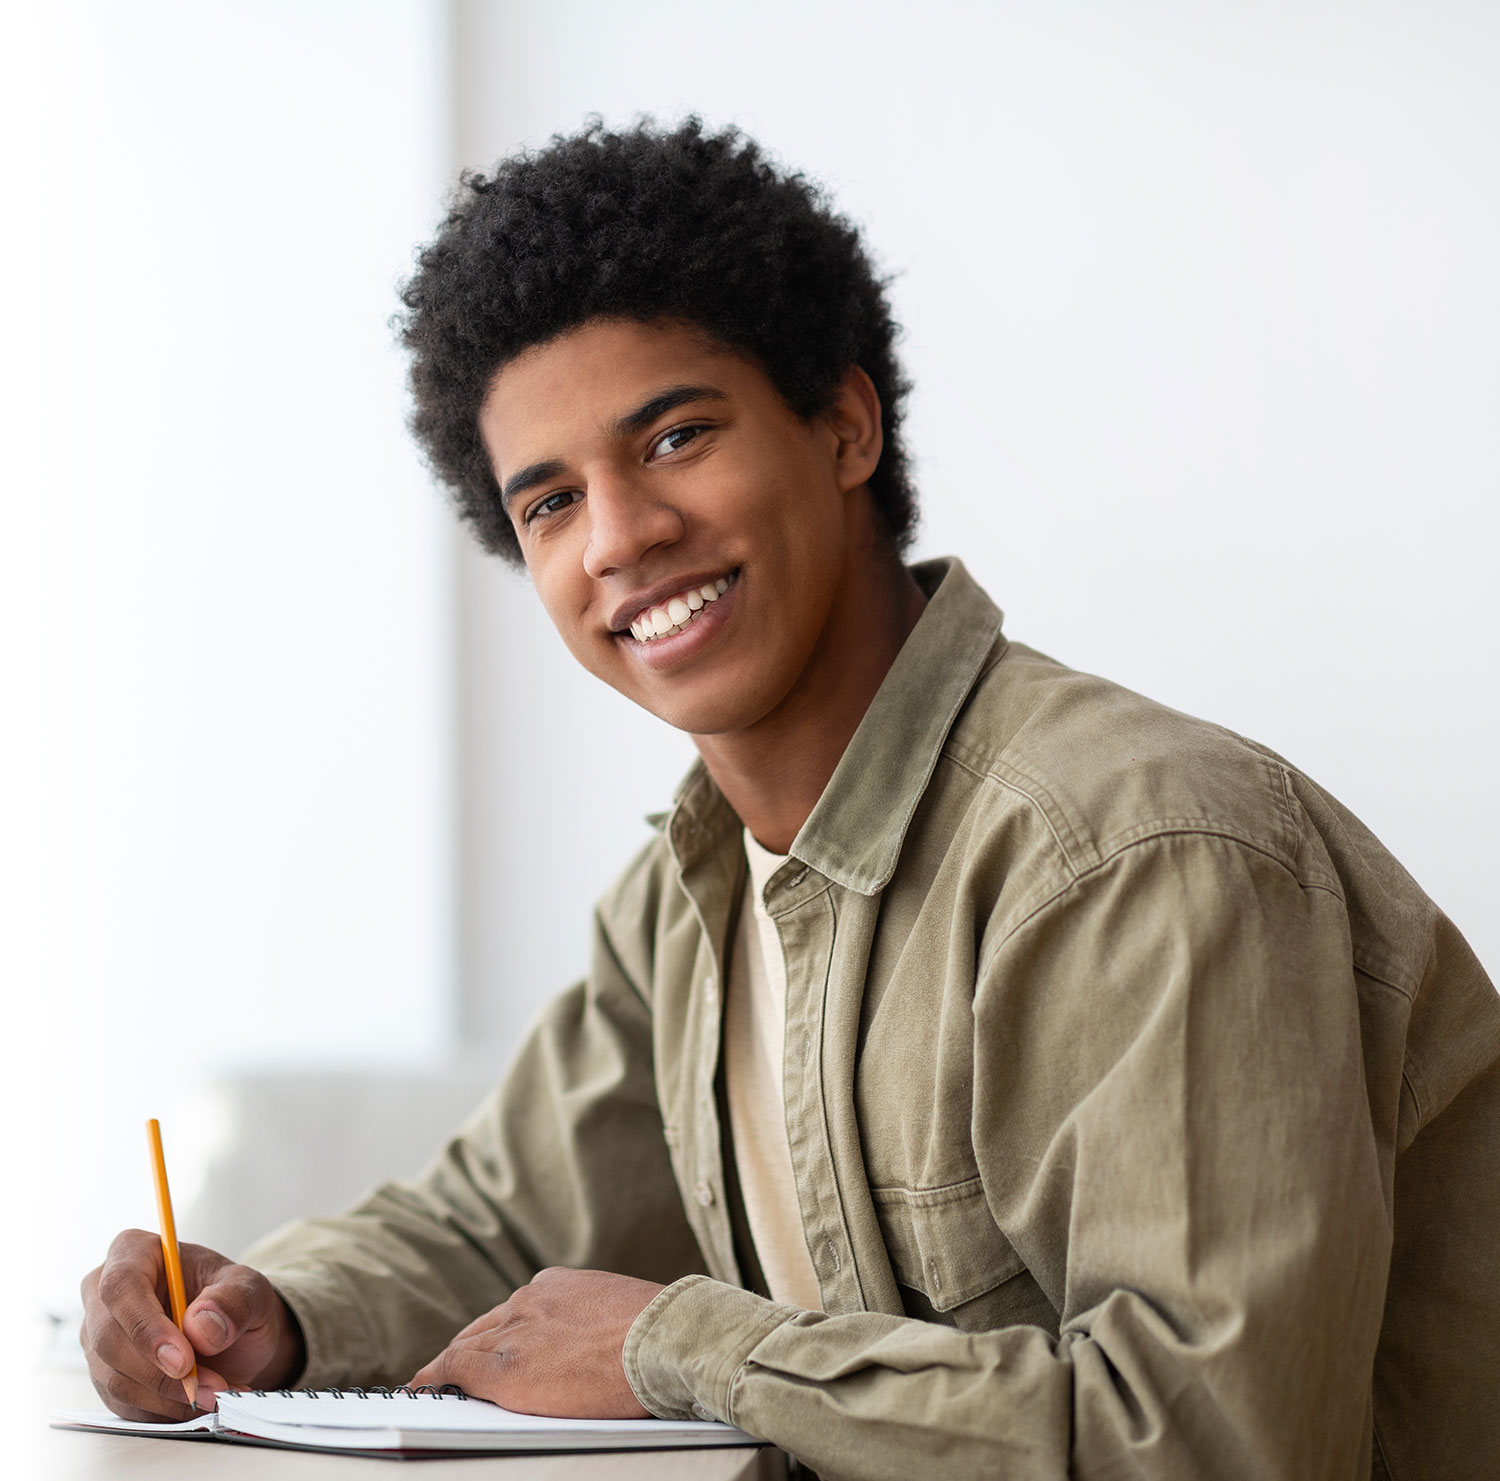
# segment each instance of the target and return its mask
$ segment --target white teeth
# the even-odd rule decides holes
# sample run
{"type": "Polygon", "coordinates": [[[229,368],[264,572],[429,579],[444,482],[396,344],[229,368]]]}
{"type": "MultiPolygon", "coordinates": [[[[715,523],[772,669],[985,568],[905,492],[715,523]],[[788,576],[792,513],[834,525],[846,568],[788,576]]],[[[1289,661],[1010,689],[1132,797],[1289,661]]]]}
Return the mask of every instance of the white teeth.
{"type": "Polygon", "coordinates": [[[684,629],[691,621],[696,613],[717,600],[734,583],[731,577],[705,583],[699,588],[691,589],[671,598],[663,606],[654,606],[631,621],[628,628],[637,641],[645,643],[665,635],[674,634],[684,629]]]}

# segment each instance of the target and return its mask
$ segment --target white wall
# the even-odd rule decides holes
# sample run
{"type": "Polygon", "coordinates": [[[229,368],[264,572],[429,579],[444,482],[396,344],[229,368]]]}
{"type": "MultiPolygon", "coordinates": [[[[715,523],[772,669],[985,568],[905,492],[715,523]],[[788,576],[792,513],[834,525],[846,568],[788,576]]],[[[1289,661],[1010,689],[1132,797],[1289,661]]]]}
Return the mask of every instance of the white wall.
{"type": "MultiPolygon", "coordinates": [[[[1500,210],[1493,189],[1500,11],[1477,1],[1410,5],[1086,3],[767,0],[748,11],[661,0],[623,6],[574,0],[455,6],[459,157],[474,166],[577,125],[592,110],[619,124],[641,111],[736,122],[829,187],[890,268],[916,390],[909,426],[926,512],[921,553],[960,552],[1007,610],[1011,633],[1064,659],[1250,733],[1289,755],[1364,816],[1467,932],[1493,971],[1500,963],[1492,842],[1500,829],[1494,750],[1500,634],[1493,601],[1500,400],[1500,210]]],[[[582,965],[584,906],[644,837],[638,814],[664,804],[689,752],[679,740],[576,672],[521,581],[475,558],[462,571],[467,818],[464,944],[467,1000],[482,1022],[507,1026],[582,965]]]]}
{"type": "Polygon", "coordinates": [[[154,1220],[141,1119],[162,1117],[180,1203],[188,1202],[223,1130],[202,1114],[195,1086],[234,1067],[424,1062],[448,1050],[454,1037],[449,645],[452,525],[404,437],[404,365],[386,325],[413,246],[438,219],[447,176],[446,14],[423,0],[259,0],[255,5],[64,0],[30,10],[14,47],[9,140],[24,176],[7,200],[9,389],[3,575],[8,681],[4,972],[8,1004],[38,1006],[10,1044],[34,1075],[15,1102],[33,1144],[45,1140],[43,1292],[64,1300],[118,1226],[154,1220]]]}

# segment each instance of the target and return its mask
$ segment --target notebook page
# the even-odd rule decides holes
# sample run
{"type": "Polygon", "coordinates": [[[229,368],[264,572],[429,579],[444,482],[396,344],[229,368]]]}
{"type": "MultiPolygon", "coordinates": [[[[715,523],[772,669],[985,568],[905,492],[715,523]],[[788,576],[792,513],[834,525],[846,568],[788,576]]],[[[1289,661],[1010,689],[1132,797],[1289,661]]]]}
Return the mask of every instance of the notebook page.
{"type": "Polygon", "coordinates": [[[341,1397],[317,1391],[266,1392],[266,1394],[226,1393],[218,1397],[218,1414],[224,1427],[255,1433],[259,1424],[345,1430],[398,1430],[407,1435],[437,1433],[515,1436],[624,1437],[639,1445],[648,1445],[653,1440],[700,1434],[704,1444],[742,1434],[732,1426],[716,1422],[615,1419],[597,1420],[547,1417],[516,1413],[481,1399],[423,1394],[356,1395],[346,1391],[341,1397]]]}
{"type": "Polygon", "coordinates": [[[82,1427],[151,1436],[187,1435],[197,1433],[213,1434],[219,1429],[214,1413],[203,1414],[188,1420],[172,1423],[153,1423],[127,1419],[105,1411],[56,1411],[49,1415],[49,1421],[53,1426],[82,1427]]]}

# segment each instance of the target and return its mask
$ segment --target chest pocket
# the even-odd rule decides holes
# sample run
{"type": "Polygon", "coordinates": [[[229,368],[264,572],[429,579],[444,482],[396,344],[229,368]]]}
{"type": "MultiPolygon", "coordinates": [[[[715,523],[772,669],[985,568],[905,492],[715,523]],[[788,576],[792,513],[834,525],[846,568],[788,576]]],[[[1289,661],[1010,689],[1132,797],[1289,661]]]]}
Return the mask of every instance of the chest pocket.
{"type": "Polygon", "coordinates": [[[972,1332],[1019,1324],[1035,1325],[1057,1335],[1058,1315],[990,1214],[978,1176],[938,1189],[875,1188],[871,1190],[886,1247],[908,1314],[972,1332]]]}

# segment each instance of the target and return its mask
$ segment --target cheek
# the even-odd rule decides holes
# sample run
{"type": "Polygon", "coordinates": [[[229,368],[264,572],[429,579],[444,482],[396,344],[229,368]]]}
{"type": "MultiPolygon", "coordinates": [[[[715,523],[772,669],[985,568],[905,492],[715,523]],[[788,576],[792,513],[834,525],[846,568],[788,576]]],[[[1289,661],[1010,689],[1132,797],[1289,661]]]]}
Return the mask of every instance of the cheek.
{"type": "Polygon", "coordinates": [[[586,618],[587,591],[578,590],[578,585],[560,577],[553,562],[535,563],[530,570],[533,587],[550,622],[569,650],[584,666],[592,668],[590,635],[594,626],[586,618]]]}

